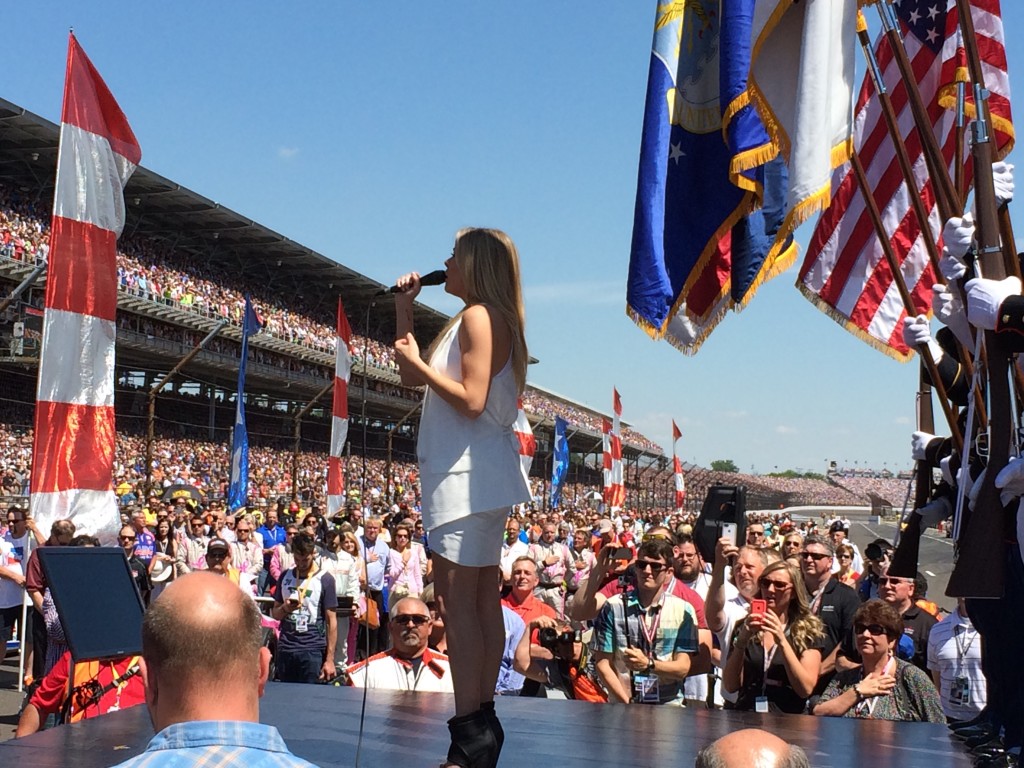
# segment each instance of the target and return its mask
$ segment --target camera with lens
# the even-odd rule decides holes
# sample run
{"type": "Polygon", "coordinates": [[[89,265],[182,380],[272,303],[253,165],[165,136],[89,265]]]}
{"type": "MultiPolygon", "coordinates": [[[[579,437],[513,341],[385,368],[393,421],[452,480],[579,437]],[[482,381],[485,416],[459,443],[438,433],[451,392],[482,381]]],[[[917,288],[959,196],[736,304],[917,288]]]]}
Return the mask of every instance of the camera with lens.
{"type": "Polygon", "coordinates": [[[557,645],[561,643],[571,643],[575,641],[576,633],[571,630],[566,630],[560,631],[554,628],[549,627],[538,629],[538,640],[540,645],[550,651],[555,651],[557,645]]]}
{"type": "Polygon", "coordinates": [[[887,543],[884,548],[878,540],[867,545],[865,549],[865,555],[866,559],[874,561],[879,561],[891,554],[892,548],[887,543]]]}

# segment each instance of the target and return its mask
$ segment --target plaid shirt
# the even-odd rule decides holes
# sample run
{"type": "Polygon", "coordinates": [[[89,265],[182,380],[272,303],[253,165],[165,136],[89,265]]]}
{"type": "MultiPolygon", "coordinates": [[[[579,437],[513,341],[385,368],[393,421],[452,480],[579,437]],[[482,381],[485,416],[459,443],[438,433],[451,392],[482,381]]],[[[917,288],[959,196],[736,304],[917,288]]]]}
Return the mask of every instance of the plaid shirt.
{"type": "Polygon", "coordinates": [[[235,721],[196,721],[170,725],[154,736],[143,753],[120,764],[114,768],[136,768],[155,766],[175,768],[214,766],[221,768],[317,768],[314,764],[292,755],[276,728],[258,723],[235,721]]]}

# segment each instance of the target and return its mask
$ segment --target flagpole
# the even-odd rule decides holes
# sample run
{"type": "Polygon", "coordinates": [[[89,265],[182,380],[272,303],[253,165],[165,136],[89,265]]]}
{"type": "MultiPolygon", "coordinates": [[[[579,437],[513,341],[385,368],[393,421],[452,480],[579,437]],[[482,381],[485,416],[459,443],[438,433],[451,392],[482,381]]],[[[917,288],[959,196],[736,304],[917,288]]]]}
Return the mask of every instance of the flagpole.
{"type": "Polygon", "coordinates": [[[961,79],[957,79],[957,91],[955,121],[955,145],[954,168],[955,176],[954,183],[956,196],[960,208],[964,206],[967,195],[965,172],[965,159],[964,154],[965,132],[966,83],[961,79]]]}
{"type": "MultiPolygon", "coordinates": [[[[896,157],[908,190],[908,197],[920,226],[920,235],[927,251],[932,269],[937,278],[942,275],[939,265],[937,244],[931,230],[928,213],[918,191],[909,155],[899,129],[898,120],[871,44],[863,14],[858,12],[858,38],[867,63],[867,69],[879,100],[888,133],[893,144],[896,157]]],[[[973,366],[970,355],[957,340],[958,355],[965,374],[973,379],[973,366]]],[[[930,128],[919,124],[918,129],[923,147],[927,142],[925,134],[934,141],[934,137],[930,128]]],[[[982,427],[987,421],[983,402],[979,400],[976,405],[982,427]]],[[[950,289],[956,293],[965,308],[966,302],[958,285],[951,285],[950,289]]],[[[921,101],[915,85],[907,84],[908,94],[912,91],[917,94],[917,102],[921,101]]],[[[933,175],[932,179],[937,201],[939,196],[939,187],[933,175]]],[[[917,314],[912,301],[908,306],[908,313],[917,314]]],[[[946,182],[949,182],[948,170],[944,170],[946,182]]],[[[894,278],[899,270],[893,269],[894,278]]],[[[878,5],[888,5],[884,1],[878,5]]],[[[900,46],[904,59],[905,53],[900,46]]],[[[943,216],[944,221],[950,216],[943,216]]]]}
{"type": "MultiPolygon", "coordinates": [[[[865,201],[866,207],[898,290],[908,315],[915,316],[917,312],[887,234],[876,202],[870,189],[866,175],[858,154],[854,152],[851,156],[851,166],[859,189],[865,201]]],[[[962,455],[963,439],[957,420],[957,414],[950,402],[933,356],[927,344],[922,344],[917,349],[939,398],[940,403],[958,453],[962,455]]],[[[981,392],[975,389],[976,397],[981,400],[981,392]]],[[[926,392],[930,400],[930,387],[926,392]]],[[[983,409],[984,405],[981,401],[978,406],[983,409]]],[[[924,397],[925,391],[922,387],[921,393],[924,397]]]]}
{"type": "Polygon", "coordinates": [[[291,500],[298,499],[298,472],[302,419],[322,397],[332,390],[335,384],[335,380],[333,376],[330,381],[293,417],[294,427],[293,433],[294,441],[292,459],[292,477],[291,500]]]}

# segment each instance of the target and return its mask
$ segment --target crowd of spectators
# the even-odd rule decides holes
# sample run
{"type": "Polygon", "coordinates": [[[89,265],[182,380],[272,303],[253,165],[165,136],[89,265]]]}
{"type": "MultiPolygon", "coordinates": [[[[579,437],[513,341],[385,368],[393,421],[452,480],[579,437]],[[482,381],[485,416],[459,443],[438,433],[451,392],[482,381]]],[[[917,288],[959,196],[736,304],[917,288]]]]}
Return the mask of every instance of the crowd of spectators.
{"type": "MultiPolygon", "coordinates": [[[[146,237],[125,235],[118,242],[118,276],[120,289],[136,297],[216,319],[224,318],[240,326],[245,294],[249,292],[265,324],[262,333],[330,356],[335,352],[335,319],[330,312],[300,312],[288,306],[284,297],[273,292],[269,286],[247,280],[243,274],[229,273],[193,256],[146,237]]],[[[49,221],[45,206],[0,184],[0,258],[32,263],[48,254],[49,221]]],[[[562,417],[572,424],[600,434],[602,425],[601,415],[529,390],[524,396],[524,406],[528,413],[545,418],[562,417]]],[[[119,326],[193,347],[203,334],[146,318],[132,317],[121,313],[119,326]]],[[[368,363],[380,370],[397,373],[392,344],[353,333],[353,359],[356,370],[365,356],[368,363]]],[[[332,366],[302,361],[263,349],[257,344],[253,346],[255,362],[324,379],[334,375],[332,366]]],[[[660,447],[634,429],[622,427],[623,443],[645,451],[660,452],[660,447]]],[[[226,339],[215,339],[209,347],[210,351],[237,355],[238,344],[226,339]]],[[[391,385],[387,391],[407,399],[414,397],[404,388],[391,385]]]]}

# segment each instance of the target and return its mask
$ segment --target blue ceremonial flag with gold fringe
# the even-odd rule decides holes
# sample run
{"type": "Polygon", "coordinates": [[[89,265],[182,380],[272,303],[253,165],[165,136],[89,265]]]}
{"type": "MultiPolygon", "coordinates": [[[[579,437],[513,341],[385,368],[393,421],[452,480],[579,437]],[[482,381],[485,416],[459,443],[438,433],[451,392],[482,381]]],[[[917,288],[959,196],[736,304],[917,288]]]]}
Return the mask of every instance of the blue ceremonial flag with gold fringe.
{"type": "MultiPolygon", "coordinates": [[[[644,119],[627,296],[629,315],[653,337],[672,339],[684,347],[696,347],[730,304],[732,252],[744,249],[743,229],[733,230],[756,205],[757,171],[750,171],[743,187],[737,185],[729,172],[737,149],[767,144],[769,134],[750,105],[732,118],[729,136],[723,135],[723,105],[745,90],[750,58],[749,24],[730,24],[733,15],[721,16],[717,0],[691,0],[658,5],[644,119]],[[689,339],[669,324],[682,311],[694,328],[689,339]]],[[[746,273],[757,248],[746,248],[746,273]]],[[[754,7],[754,0],[742,0],[734,5],[754,7]]]]}
{"type": "Polygon", "coordinates": [[[729,0],[678,0],[658,4],[644,117],[627,293],[627,314],[654,339],[666,339],[687,353],[694,353],[729,308],[744,306],[763,282],[787,268],[797,255],[791,232],[808,216],[827,205],[830,170],[848,158],[852,114],[853,30],[857,0],[729,0]]]}

